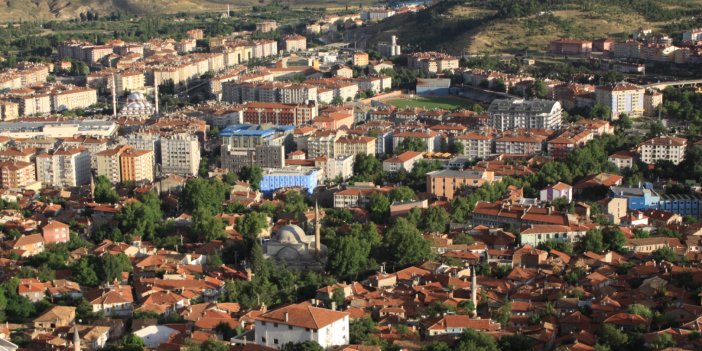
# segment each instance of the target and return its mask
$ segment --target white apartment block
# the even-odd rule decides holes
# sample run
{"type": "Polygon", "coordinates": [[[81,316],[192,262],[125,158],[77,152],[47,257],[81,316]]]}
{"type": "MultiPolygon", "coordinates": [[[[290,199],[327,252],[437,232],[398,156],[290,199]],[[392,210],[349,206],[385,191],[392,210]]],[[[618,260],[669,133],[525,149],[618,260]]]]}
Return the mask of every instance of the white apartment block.
{"type": "Polygon", "coordinates": [[[558,101],[544,100],[502,99],[495,99],[489,106],[488,111],[491,126],[501,131],[520,128],[527,129],[558,129],[562,123],[562,109],[561,105],[558,101]]]}
{"type": "Polygon", "coordinates": [[[666,160],[670,161],[676,165],[680,163],[684,160],[687,146],[687,139],[683,138],[663,136],[647,140],[639,146],[639,151],[641,158],[641,160],[647,164],[654,164],[660,160],[666,160]]]}
{"type": "Polygon", "coordinates": [[[610,118],[614,120],[618,119],[621,113],[625,113],[632,117],[640,117],[645,113],[644,99],[645,89],[642,87],[626,83],[617,84],[597,87],[595,92],[596,102],[611,108],[611,114],[610,118]]]}
{"type": "Polygon", "coordinates": [[[90,183],[90,154],[87,150],[80,148],[73,148],[71,149],[62,149],[38,155],[36,161],[37,181],[49,186],[74,187],[90,183]]]}
{"type": "Polygon", "coordinates": [[[476,133],[466,133],[466,134],[457,136],[453,141],[462,144],[464,148],[462,156],[468,156],[471,161],[479,158],[484,159],[488,157],[491,153],[493,137],[489,135],[484,135],[476,133]]]}
{"type": "Polygon", "coordinates": [[[161,138],[161,174],[197,175],[201,157],[200,152],[200,144],[196,136],[182,133],[161,138]]]}

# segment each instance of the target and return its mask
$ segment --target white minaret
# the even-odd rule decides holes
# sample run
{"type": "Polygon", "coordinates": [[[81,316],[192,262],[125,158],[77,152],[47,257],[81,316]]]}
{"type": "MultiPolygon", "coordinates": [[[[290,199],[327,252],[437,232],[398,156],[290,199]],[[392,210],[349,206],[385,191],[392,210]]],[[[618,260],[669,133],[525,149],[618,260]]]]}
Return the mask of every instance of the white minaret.
{"type": "Polygon", "coordinates": [[[318,255],[322,254],[321,253],[321,226],[319,218],[318,204],[316,200],[315,202],[315,253],[318,255]]]}
{"type": "Polygon", "coordinates": [[[112,94],[112,101],[113,113],[113,117],[117,118],[117,108],[116,89],[116,85],[115,76],[113,72],[112,77],[112,82],[111,86],[112,94]]]}
{"type": "Polygon", "coordinates": [[[157,117],[159,114],[159,87],[158,83],[155,79],[154,81],[155,91],[155,113],[157,117]]]}
{"type": "Polygon", "coordinates": [[[78,332],[78,330],[77,325],[74,325],[74,329],[73,344],[74,351],[81,351],[80,338],[78,332]]]}
{"type": "Polygon", "coordinates": [[[470,265],[471,273],[471,300],[473,303],[475,309],[473,313],[474,316],[477,315],[477,291],[478,287],[477,282],[477,274],[475,269],[475,265],[471,266],[470,265]]]}

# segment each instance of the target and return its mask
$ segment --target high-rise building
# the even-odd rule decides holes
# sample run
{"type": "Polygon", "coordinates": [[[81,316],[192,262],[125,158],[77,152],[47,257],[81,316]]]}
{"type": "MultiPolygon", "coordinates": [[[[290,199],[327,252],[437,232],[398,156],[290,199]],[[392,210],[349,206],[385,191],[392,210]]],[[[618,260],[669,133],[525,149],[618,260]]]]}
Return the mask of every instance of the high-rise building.
{"type": "Polygon", "coordinates": [[[488,111],[491,126],[501,131],[520,128],[527,129],[556,129],[560,127],[562,123],[562,108],[560,103],[556,101],[546,100],[503,99],[495,99],[489,106],[488,111]]]}
{"type": "Polygon", "coordinates": [[[631,117],[641,117],[644,113],[645,109],[644,104],[644,100],[645,88],[636,85],[627,83],[619,83],[617,84],[601,86],[597,87],[595,92],[596,102],[610,108],[611,112],[610,119],[615,120],[619,118],[620,114],[625,113],[631,117]]]}
{"type": "Polygon", "coordinates": [[[35,162],[36,162],[37,181],[49,186],[74,187],[90,183],[90,154],[85,148],[71,148],[69,149],[60,149],[37,155],[35,162]]]}
{"type": "Polygon", "coordinates": [[[191,175],[197,175],[201,158],[200,151],[200,145],[197,136],[183,133],[162,137],[160,150],[161,160],[161,174],[191,175]]]}

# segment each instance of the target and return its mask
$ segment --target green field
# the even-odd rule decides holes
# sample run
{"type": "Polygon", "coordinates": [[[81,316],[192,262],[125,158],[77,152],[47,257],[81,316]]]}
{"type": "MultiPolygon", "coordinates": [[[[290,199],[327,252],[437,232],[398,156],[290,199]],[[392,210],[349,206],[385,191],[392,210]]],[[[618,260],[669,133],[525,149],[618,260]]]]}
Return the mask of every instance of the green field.
{"type": "Polygon", "coordinates": [[[453,97],[415,97],[413,98],[406,98],[389,100],[387,103],[398,108],[410,108],[439,109],[452,110],[458,108],[469,108],[473,105],[470,101],[453,97]]]}

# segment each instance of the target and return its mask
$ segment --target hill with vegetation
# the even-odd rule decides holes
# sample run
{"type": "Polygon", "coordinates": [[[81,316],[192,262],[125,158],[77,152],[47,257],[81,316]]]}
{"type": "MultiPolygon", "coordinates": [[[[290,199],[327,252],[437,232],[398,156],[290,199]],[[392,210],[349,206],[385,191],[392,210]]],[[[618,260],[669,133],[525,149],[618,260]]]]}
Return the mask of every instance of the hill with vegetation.
{"type": "Polygon", "coordinates": [[[682,30],[702,25],[702,0],[492,0],[488,1],[474,0],[444,0],[422,11],[398,15],[374,25],[359,29],[354,35],[356,39],[364,42],[371,48],[377,41],[385,41],[392,35],[398,36],[402,45],[423,50],[440,50],[452,53],[521,52],[525,50],[545,50],[549,41],[559,37],[586,39],[609,38],[626,38],[634,30],[640,27],[649,28],[679,35],[682,30]]]}

